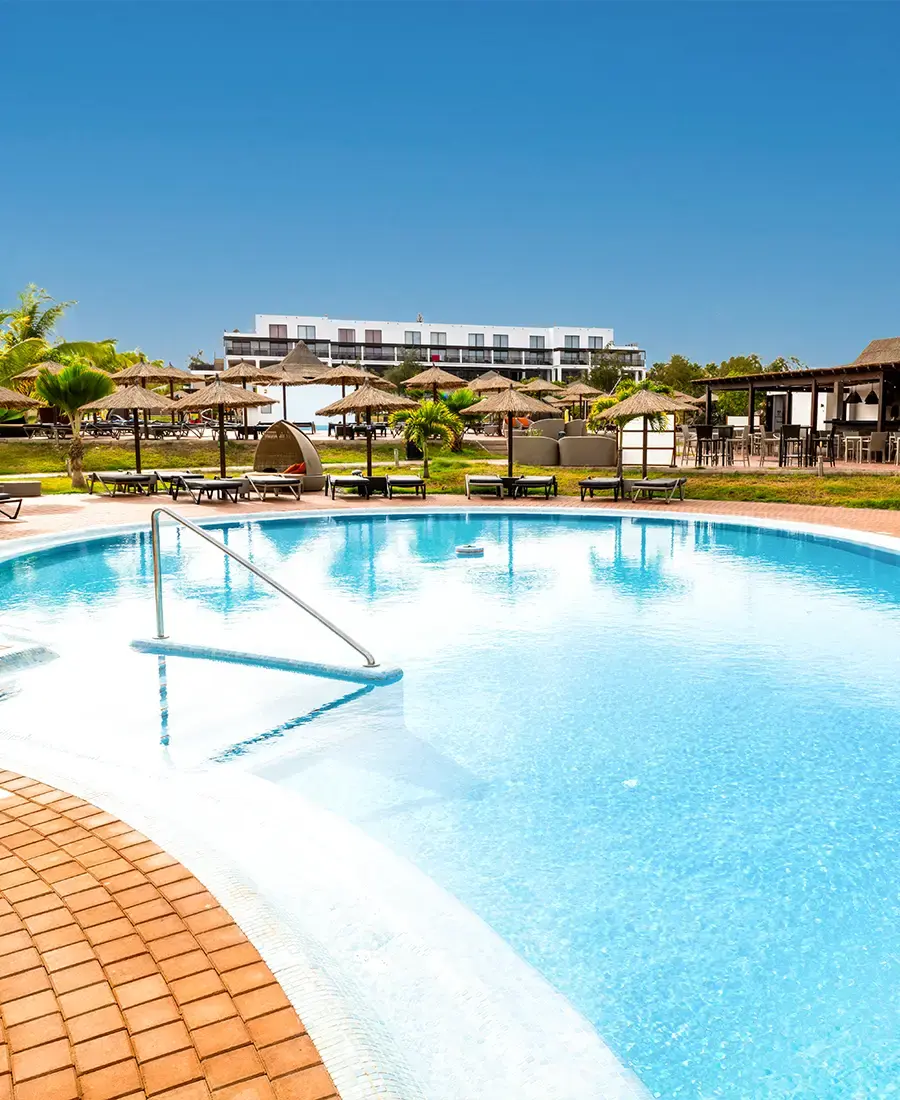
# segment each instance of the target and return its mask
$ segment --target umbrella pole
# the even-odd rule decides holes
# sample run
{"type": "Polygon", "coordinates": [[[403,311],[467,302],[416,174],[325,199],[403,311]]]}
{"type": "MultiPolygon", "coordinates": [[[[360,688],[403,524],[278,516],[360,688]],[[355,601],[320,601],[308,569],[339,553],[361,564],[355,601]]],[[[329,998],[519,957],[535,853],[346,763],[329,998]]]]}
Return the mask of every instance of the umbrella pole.
{"type": "Polygon", "coordinates": [[[140,422],[137,408],[133,408],[133,426],[135,453],[135,464],[137,473],[142,473],[141,450],[141,441],[140,422]]]}
{"type": "Polygon", "coordinates": [[[646,479],[647,475],[648,432],[648,419],[646,415],[641,419],[643,420],[642,435],[642,478],[646,479]]]}
{"type": "MultiPolygon", "coordinates": [[[[347,415],[346,412],[342,414],[343,429],[342,438],[346,438],[347,415]]],[[[346,387],[343,382],[341,386],[342,392],[342,398],[346,397],[346,387]]],[[[371,473],[371,469],[369,472],[371,473]]]]}
{"type": "Polygon", "coordinates": [[[366,406],[366,438],[367,460],[367,476],[372,478],[372,445],[371,418],[371,408],[366,406]]]}
{"type": "Polygon", "coordinates": [[[226,456],[225,447],[226,443],[225,430],[224,404],[220,403],[218,407],[219,450],[220,464],[220,477],[226,478],[226,456]]]}
{"type": "MultiPolygon", "coordinates": [[[[174,400],[174,383],[171,379],[169,382],[169,394],[170,400],[174,400]]],[[[176,422],[176,414],[173,408],[171,415],[171,423],[174,425],[176,422]]]]}
{"type": "MultiPolygon", "coordinates": [[[[245,430],[248,425],[248,410],[245,405],[243,412],[243,423],[245,430]]],[[[247,388],[246,379],[242,380],[242,385],[246,392],[247,388]]],[[[245,433],[245,439],[246,437],[246,431],[245,433]]]]}
{"type": "Polygon", "coordinates": [[[283,409],[283,420],[287,421],[286,383],[283,382],[282,385],[283,409]]]}
{"type": "Polygon", "coordinates": [[[510,411],[508,415],[507,431],[508,437],[508,477],[513,477],[513,415],[510,411]]]}

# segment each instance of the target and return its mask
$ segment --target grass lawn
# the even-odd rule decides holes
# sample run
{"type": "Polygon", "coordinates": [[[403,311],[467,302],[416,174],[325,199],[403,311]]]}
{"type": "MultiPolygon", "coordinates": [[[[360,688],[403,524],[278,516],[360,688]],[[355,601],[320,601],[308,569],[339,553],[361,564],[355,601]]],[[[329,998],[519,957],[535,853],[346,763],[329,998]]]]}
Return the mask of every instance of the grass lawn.
{"type": "MultiPolygon", "coordinates": [[[[686,495],[692,498],[900,509],[900,476],[889,474],[826,473],[821,479],[812,472],[769,470],[727,473],[686,467],[676,472],[687,477],[686,495]]],[[[465,473],[502,473],[494,455],[492,463],[481,448],[467,443],[462,454],[452,454],[445,448],[434,448],[429,493],[463,493],[465,473]]],[[[66,446],[44,441],[0,440],[0,475],[55,473],[65,469],[66,446]]],[[[162,443],[148,442],[142,449],[145,469],[217,467],[218,447],[213,441],[192,439],[162,443]]],[[[133,449],[124,438],[120,441],[90,443],[85,450],[85,471],[133,469],[133,449]]],[[[330,467],[361,465],[365,458],[365,441],[343,441],[317,445],[324,464],[330,467]]],[[[561,495],[578,495],[577,482],[589,474],[612,476],[615,471],[566,468],[533,468],[516,465],[517,473],[556,473],[561,495]]],[[[229,467],[250,467],[256,443],[231,441],[225,450],[229,467]]],[[[376,462],[393,463],[395,448],[403,458],[403,444],[400,440],[374,443],[372,456],[376,462]]],[[[42,478],[43,493],[71,492],[68,478],[42,478]]],[[[667,476],[669,471],[657,469],[650,476],[667,476]]],[[[636,470],[626,470],[626,476],[637,476],[636,470]]]]}

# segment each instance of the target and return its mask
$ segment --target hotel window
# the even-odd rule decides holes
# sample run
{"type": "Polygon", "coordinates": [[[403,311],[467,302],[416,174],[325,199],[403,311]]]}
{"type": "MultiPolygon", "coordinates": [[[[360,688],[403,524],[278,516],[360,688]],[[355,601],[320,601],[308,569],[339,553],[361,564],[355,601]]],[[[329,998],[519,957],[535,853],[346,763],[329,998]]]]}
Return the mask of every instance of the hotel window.
{"type": "Polygon", "coordinates": [[[445,347],[447,344],[447,332],[431,332],[430,337],[430,345],[436,347],[445,347]]]}
{"type": "Polygon", "coordinates": [[[531,335],[529,338],[529,348],[536,350],[541,350],[545,348],[545,337],[538,335],[531,335]]]}
{"type": "Polygon", "coordinates": [[[348,344],[355,343],[356,339],[355,333],[355,329],[338,328],[338,342],[348,344]]]}
{"type": "Polygon", "coordinates": [[[476,347],[484,347],[484,333],[469,333],[468,340],[469,346],[476,347]]]}
{"type": "Polygon", "coordinates": [[[315,326],[301,326],[298,326],[297,335],[299,340],[306,341],[315,341],[316,337],[316,330],[315,326]]]}
{"type": "Polygon", "coordinates": [[[407,346],[416,346],[421,345],[422,341],[420,331],[405,331],[404,341],[407,346]]]}
{"type": "Polygon", "coordinates": [[[365,330],[365,343],[373,345],[382,345],[382,330],[365,330]]]}
{"type": "Polygon", "coordinates": [[[509,337],[505,334],[495,334],[493,338],[493,346],[496,348],[509,348],[509,337]]]}
{"type": "Polygon", "coordinates": [[[593,336],[588,336],[589,348],[599,350],[603,348],[603,337],[593,336]]]}
{"type": "Polygon", "coordinates": [[[566,335],[564,339],[564,345],[566,349],[578,349],[580,346],[580,337],[577,335],[566,335]]]}
{"type": "Polygon", "coordinates": [[[287,324],[269,324],[269,338],[287,338],[287,324]]]}

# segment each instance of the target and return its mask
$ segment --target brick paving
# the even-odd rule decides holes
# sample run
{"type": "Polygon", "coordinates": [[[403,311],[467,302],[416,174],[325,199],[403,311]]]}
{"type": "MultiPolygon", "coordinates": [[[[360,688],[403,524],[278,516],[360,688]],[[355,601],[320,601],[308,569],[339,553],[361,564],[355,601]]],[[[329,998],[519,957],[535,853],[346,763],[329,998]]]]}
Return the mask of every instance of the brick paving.
{"type": "Polygon", "coordinates": [[[0,771],[0,1100],[337,1100],[336,1089],[310,1038],[267,965],[228,914],[196,878],[148,838],[81,799],[18,774],[0,771]]]}

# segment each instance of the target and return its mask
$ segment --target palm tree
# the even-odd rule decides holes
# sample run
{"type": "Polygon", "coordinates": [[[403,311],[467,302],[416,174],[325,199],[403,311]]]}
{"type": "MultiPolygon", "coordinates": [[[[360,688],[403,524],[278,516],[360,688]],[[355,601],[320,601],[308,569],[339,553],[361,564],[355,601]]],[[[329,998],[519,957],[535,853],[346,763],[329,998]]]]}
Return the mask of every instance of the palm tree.
{"type": "Polygon", "coordinates": [[[403,437],[421,450],[423,457],[423,476],[428,479],[429,473],[428,443],[430,439],[437,437],[449,444],[463,431],[463,425],[459,417],[449,409],[445,401],[423,400],[416,409],[397,413],[390,419],[392,424],[402,424],[403,437]]]}
{"type": "Polygon", "coordinates": [[[68,452],[67,465],[73,488],[86,489],[83,466],[84,446],[81,434],[82,406],[101,399],[112,393],[116,387],[108,375],[82,362],[75,360],[66,365],[60,373],[55,375],[46,370],[42,370],[35,381],[35,390],[38,396],[49,405],[58,408],[68,419],[72,428],[72,440],[68,452]]]}
{"type": "MultiPolygon", "coordinates": [[[[458,417],[463,410],[476,403],[479,399],[478,395],[468,388],[462,388],[445,394],[442,399],[449,410],[458,417]]],[[[454,438],[450,445],[451,451],[458,452],[462,451],[463,434],[465,425],[460,420],[460,431],[454,438]]]]}
{"type": "Polygon", "coordinates": [[[80,356],[91,360],[94,366],[103,369],[115,369],[115,340],[52,342],[54,328],[72,302],[57,302],[44,290],[31,283],[18,296],[20,305],[11,309],[0,309],[0,385],[41,361],[65,362],[68,356],[80,356]],[[112,361],[112,368],[106,365],[112,361]]]}

